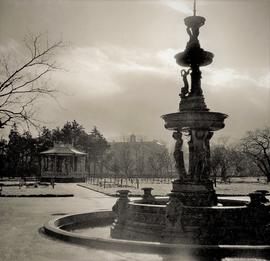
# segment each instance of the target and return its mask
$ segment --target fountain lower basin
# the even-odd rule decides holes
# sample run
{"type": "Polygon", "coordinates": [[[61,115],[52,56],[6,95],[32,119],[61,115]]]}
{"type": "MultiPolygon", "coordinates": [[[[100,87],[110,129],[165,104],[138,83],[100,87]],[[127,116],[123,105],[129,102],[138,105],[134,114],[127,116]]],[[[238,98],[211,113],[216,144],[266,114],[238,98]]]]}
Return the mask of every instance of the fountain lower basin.
{"type": "MultiPolygon", "coordinates": [[[[72,243],[100,249],[108,249],[120,251],[165,254],[187,253],[195,256],[236,257],[242,256],[249,257],[265,257],[270,255],[270,248],[269,244],[264,244],[260,243],[256,244],[230,244],[192,244],[187,242],[165,242],[161,240],[149,241],[134,240],[125,238],[119,239],[110,237],[110,231],[111,225],[115,219],[115,215],[113,211],[99,211],[97,212],[83,213],[65,216],[51,220],[43,226],[45,234],[58,239],[72,243]]],[[[227,203],[229,206],[218,206],[213,208],[212,211],[227,209],[241,211],[246,208],[242,204],[245,202],[241,201],[235,204],[239,206],[232,206],[230,199],[227,203]]],[[[138,202],[131,202],[131,205],[141,210],[140,208],[147,208],[150,212],[151,208],[145,204],[141,204],[138,202]]],[[[160,211],[165,205],[155,205],[155,211],[160,211]]],[[[225,199],[221,200],[226,204],[225,199]]]]}

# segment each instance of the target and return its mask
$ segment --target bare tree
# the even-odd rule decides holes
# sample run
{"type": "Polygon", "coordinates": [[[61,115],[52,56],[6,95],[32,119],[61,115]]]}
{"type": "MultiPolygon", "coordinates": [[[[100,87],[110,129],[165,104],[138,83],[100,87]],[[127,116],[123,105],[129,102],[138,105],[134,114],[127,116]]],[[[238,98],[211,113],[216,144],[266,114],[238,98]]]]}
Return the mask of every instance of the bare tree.
{"type": "Polygon", "coordinates": [[[251,131],[247,133],[246,137],[242,138],[240,146],[241,146],[243,152],[247,154],[247,155],[257,166],[263,174],[267,177],[267,180],[269,183],[270,179],[270,127],[267,127],[263,129],[258,129],[254,131],[251,131]]]}
{"type": "Polygon", "coordinates": [[[216,145],[218,146],[213,146],[211,150],[211,170],[214,176],[215,183],[216,181],[216,177],[220,175],[221,178],[223,182],[226,182],[227,178],[228,171],[230,168],[232,164],[232,159],[231,155],[232,155],[230,148],[229,148],[224,145],[216,145]]]}
{"type": "Polygon", "coordinates": [[[111,173],[113,173],[114,177],[119,177],[120,168],[120,164],[116,155],[115,151],[106,151],[104,154],[103,159],[104,165],[109,174],[110,178],[111,177],[111,173]]]}
{"type": "Polygon", "coordinates": [[[166,161],[166,157],[165,159],[166,152],[162,150],[158,150],[160,151],[151,151],[151,153],[148,159],[148,163],[150,168],[154,173],[154,177],[159,178],[164,177],[167,175],[163,175],[164,169],[166,169],[167,166],[166,161]]]}
{"type": "Polygon", "coordinates": [[[3,54],[0,57],[0,128],[3,128],[8,125],[11,125],[15,122],[21,122],[35,126],[37,121],[33,118],[34,114],[33,106],[35,101],[40,97],[44,95],[48,95],[52,96],[55,90],[47,86],[48,77],[49,73],[58,69],[59,69],[54,59],[56,50],[63,46],[62,41],[58,41],[51,44],[45,40],[43,35],[39,34],[37,35],[28,35],[24,40],[25,46],[28,51],[28,57],[21,62],[14,65],[14,61],[17,60],[17,57],[8,57],[3,54]]]}
{"type": "Polygon", "coordinates": [[[145,173],[146,166],[145,157],[145,149],[141,142],[139,142],[135,144],[137,146],[134,146],[135,154],[135,166],[136,176],[139,177],[143,177],[145,173]]]}
{"type": "Polygon", "coordinates": [[[119,158],[120,168],[121,170],[124,174],[126,178],[130,178],[133,170],[134,164],[134,160],[132,156],[131,148],[129,143],[123,143],[119,152],[119,158]]]}

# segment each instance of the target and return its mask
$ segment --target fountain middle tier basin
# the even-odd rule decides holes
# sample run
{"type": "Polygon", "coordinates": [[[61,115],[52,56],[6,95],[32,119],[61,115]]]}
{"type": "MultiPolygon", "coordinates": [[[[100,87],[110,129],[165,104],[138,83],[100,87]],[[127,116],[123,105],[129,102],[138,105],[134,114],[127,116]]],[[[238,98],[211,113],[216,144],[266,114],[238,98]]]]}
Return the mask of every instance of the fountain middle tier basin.
{"type": "Polygon", "coordinates": [[[176,130],[183,129],[181,130],[198,129],[203,129],[212,131],[216,131],[221,129],[224,128],[224,121],[228,116],[225,114],[217,112],[201,111],[181,111],[174,113],[166,114],[162,116],[165,122],[165,128],[168,129],[172,130],[176,130]]]}

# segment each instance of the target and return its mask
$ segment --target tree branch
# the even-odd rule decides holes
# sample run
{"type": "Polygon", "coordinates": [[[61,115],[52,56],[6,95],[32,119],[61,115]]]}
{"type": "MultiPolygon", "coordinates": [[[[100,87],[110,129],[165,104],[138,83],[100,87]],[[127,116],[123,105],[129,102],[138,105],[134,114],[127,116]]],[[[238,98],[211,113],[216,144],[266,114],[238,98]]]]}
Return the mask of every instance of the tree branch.
{"type": "Polygon", "coordinates": [[[34,36],[31,35],[25,39],[25,47],[30,51],[30,56],[26,61],[11,72],[10,67],[4,56],[1,60],[1,64],[3,69],[2,71],[0,66],[1,79],[5,79],[0,82],[0,97],[2,100],[0,103],[0,128],[2,128],[15,120],[23,121],[27,124],[34,125],[31,119],[33,115],[28,108],[41,95],[47,94],[50,95],[55,92],[55,90],[39,85],[41,84],[40,80],[44,78],[50,72],[60,69],[52,58],[56,49],[63,47],[63,41],[58,41],[50,45],[47,43],[46,47],[41,48],[42,35],[40,34],[34,36]],[[22,110],[15,109],[20,106],[22,110]]]}

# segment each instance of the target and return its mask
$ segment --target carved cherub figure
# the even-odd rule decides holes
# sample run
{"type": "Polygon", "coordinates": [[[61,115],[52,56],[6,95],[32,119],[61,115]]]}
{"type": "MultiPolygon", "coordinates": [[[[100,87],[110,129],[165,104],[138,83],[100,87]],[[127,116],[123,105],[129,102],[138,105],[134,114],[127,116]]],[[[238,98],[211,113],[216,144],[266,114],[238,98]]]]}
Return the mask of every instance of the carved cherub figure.
{"type": "Polygon", "coordinates": [[[189,84],[187,78],[187,77],[190,73],[191,69],[187,70],[187,71],[183,69],[182,71],[181,69],[181,75],[184,83],[184,87],[181,88],[181,92],[180,97],[182,98],[186,97],[186,96],[189,92],[189,84]]]}

